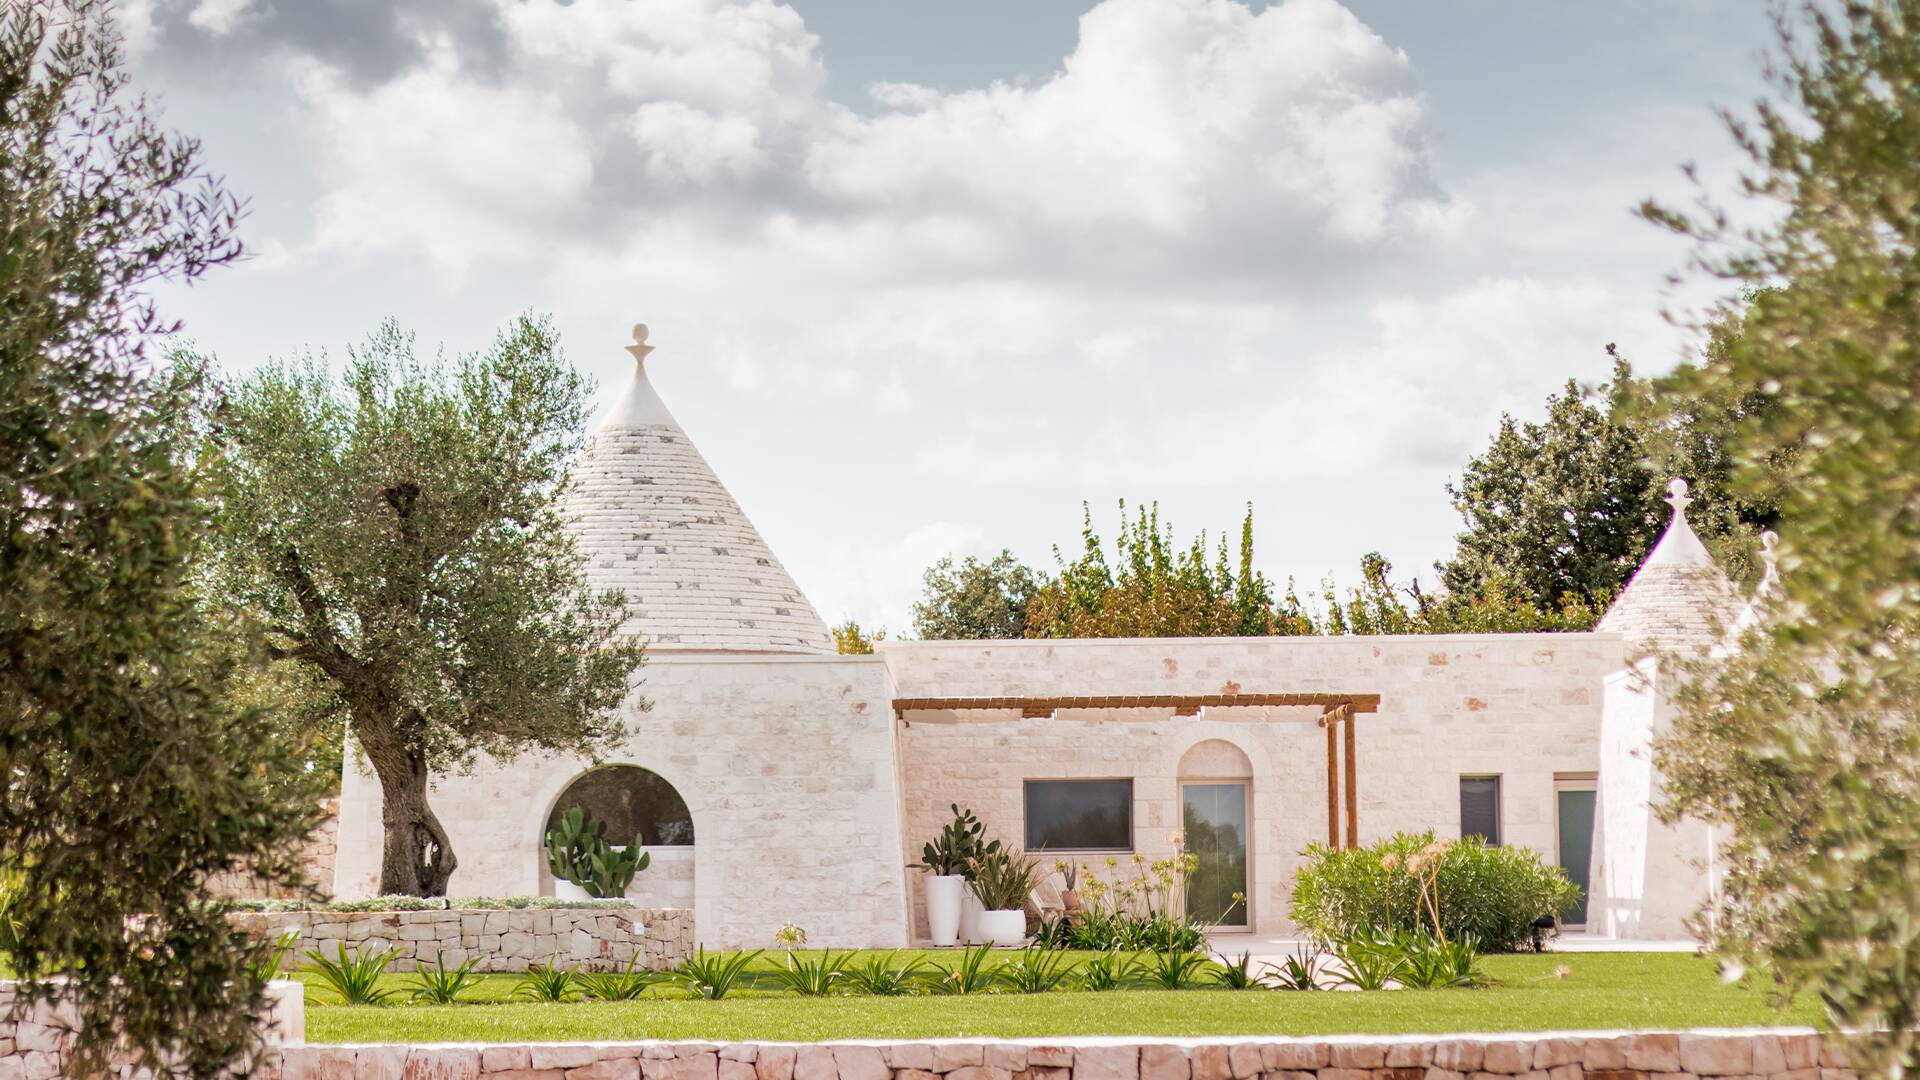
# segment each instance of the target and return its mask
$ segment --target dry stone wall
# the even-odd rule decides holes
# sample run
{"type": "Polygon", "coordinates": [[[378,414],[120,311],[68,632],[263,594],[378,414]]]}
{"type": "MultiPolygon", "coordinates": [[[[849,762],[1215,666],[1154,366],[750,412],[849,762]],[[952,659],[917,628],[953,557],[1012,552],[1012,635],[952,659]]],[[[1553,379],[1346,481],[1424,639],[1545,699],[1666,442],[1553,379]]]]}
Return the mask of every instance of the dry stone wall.
{"type": "Polygon", "coordinates": [[[672,967],[693,950],[693,913],[681,908],[552,908],[494,910],[470,909],[364,912],[310,911],[235,914],[229,918],[258,937],[276,937],[290,927],[300,932],[300,943],[284,963],[289,969],[304,963],[307,951],[317,950],[331,957],[343,942],[350,952],[372,948],[396,950],[392,970],[409,971],[442,957],[449,967],[478,956],[477,971],[514,973],[551,960],[590,969],[624,968],[636,955],[642,956],[641,966],[658,971],[672,967]]]}
{"type": "MultiPolygon", "coordinates": [[[[18,1004],[13,982],[0,980],[0,1080],[50,1080],[75,1076],[71,1054],[76,1032],[76,1014],[69,1006],[44,1003],[18,1004]]],[[[283,1067],[277,1048],[304,1042],[304,986],[287,980],[268,984],[266,1022],[263,1033],[267,1056],[255,1076],[270,1077],[278,1075],[283,1067]]],[[[148,1078],[150,1073],[123,1059],[112,1066],[112,1075],[121,1078],[148,1078]]]]}
{"type": "Polygon", "coordinates": [[[843,1042],[810,1044],[657,1042],[287,1048],[282,1057],[282,1080],[481,1080],[1052,1080],[1697,1080],[1708,1077],[1778,1080],[1854,1080],[1843,1052],[1808,1030],[1737,1032],[1570,1034],[1566,1035],[1365,1037],[1312,1040],[1237,1038],[1191,1040],[1107,1039],[992,1041],[843,1042]]]}

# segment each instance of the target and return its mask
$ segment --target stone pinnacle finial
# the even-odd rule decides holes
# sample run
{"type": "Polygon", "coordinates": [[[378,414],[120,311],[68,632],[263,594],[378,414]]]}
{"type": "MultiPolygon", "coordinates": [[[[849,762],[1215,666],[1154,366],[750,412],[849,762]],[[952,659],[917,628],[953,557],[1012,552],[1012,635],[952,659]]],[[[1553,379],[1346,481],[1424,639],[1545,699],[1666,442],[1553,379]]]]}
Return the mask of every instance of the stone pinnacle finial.
{"type": "Polygon", "coordinates": [[[625,348],[638,361],[643,361],[654,348],[646,343],[650,331],[645,323],[636,323],[633,328],[632,333],[634,343],[625,348]]]}
{"type": "Polygon", "coordinates": [[[1689,486],[1686,480],[1675,476],[1670,482],[1668,486],[1669,493],[1665,500],[1673,507],[1674,514],[1676,519],[1683,519],[1687,508],[1693,500],[1688,494],[1689,486]]]}

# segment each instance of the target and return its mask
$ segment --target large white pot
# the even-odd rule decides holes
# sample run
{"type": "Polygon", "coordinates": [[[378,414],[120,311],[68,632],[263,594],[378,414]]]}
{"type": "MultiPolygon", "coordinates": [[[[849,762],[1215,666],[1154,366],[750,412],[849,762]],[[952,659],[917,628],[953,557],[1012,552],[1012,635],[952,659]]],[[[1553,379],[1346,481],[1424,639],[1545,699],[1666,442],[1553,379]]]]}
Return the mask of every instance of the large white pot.
{"type": "Polygon", "coordinates": [[[985,910],[979,916],[980,940],[984,943],[1004,947],[1022,946],[1026,937],[1026,919],[1024,911],[1017,909],[1007,910],[985,910]]]}
{"type": "Polygon", "coordinates": [[[925,900],[927,917],[932,944],[937,947],[948,947],[956,943],[960,929],[963,895],[970,895],[962,875],[938,875],[925,878],[925,900]]]}
{"type": "Polygon", "coordinates": [[[984,908],[972,888],[969,886],[964,888],[959,924],[959,937],[962,942],[973,943],[982,940],[980,921],[984,908]]]}
{"type": "Polygon", "coordinates": [[[557,899],[573,902],[581,902],[593,899],[584,887],[563,879],[556,879],[554,883],[554,895],[557,899]]]}

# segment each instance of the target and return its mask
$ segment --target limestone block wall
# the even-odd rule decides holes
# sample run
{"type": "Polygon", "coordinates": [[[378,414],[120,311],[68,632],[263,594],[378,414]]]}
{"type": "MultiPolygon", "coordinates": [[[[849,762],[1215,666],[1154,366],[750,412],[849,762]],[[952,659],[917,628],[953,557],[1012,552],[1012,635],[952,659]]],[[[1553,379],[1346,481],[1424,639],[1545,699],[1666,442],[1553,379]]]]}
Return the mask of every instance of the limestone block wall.
{"type": "Polygon", "coordinates": [[[997,1041],[957,1040],[818,1043],[814,1044],[653,1042],[490,1045],[294,1047],[282,1051],[282,1080],[365,1080],[402,1076],[516,1080],[1091,1080],[1469,1080],[1696,1080],[1701,1077],[1766,1078],[1770,1080],[1854,1080],[1843,1051],[1808,1030],[1682,1033],[1580,1033],[1538,1036],[1365,1036],[1315,1040],[1244,1038],[1173,1040],[1130,1038],[997,1041]]]}
{"type": "MultiPolygon", "coordinates": [[[[71,1054],[78,1016],[69,1006],[44,1003],[17,1007],[16,983],[0,980],[0,1078],[7,1080],[52,1080],[74,1076],[71,1054]]],[[[263,1035],[268,1054],[254,1075],[265,1077],[278,1075],[282,1067],[277,1047],[304,1044],[304,986],[296,981],[271,982],[267,988],[267,1010],[263,1035]]],[[[114,1063],[112,1076],[143,1079],[151,1074],[136,1068],[127,1059],[114,1063]]]]}
{"type": "Polygon", "coordinates": [[[369,912],[310,911],[232,914],[228,918],[257,937],[274,938],[290,928],[300,931],[300,944],[282,963],[289,971],[304,965],[309,950],[333,957],[343,942],[350,953],[374,948],[397,952],[389,970],[409,971],[443,961],[450,967],[477,956],[477,971],[514,973],[548,961],[598,970],[623,968],[638,954],[643,968],[667,970],[693,951],[693,914],[685,909],[457,909],[369,912]]]}
{"type": "MultiPolygon", "coordinates": [[[[1363,843],[1402,830],[1459,835],[1459,776],[1478,773],[1501,776],[1503,839],[1556,859],[1555,777],[1589,777],[1599,771],[1603,681],[1621,662],[1622,645],[1612,634],[1552,634],[1307,638],[953,642],[883,642],[879,647],[902,697],[1344,692],[1381,694],[1380,711],[1357,718],[1359,832],[1363,843]]],[[[1231,709],[1178,718],[1160,710],[1064,711],[1051,718],[1021,718],[1016,711],[914,712],[901,725],[902,786],[905,796],[905,863],[950,816],[950,803],[972,807],[990,829],[1017,845],[1024,843],[1023,780],[1056,778],[1134,778],[1134,848],[1151,859],[1168,854],[1180,825],[1179,764],[1187,750],[1208,739],[1229,742],[1250,758],[1253,772],[1249,904],[1253,930],[1265,934],[1291,933],[1286,896],[1306,844],[1327,839],[1325,749],[1318,709],[1231,709]]],[[[920,876],[910,878],[918,924],[920,876]]]]}
{"type": "MultiPolygon", "coordinates": [[[[642,671],[643,683],[626,707],[627,739],[600,762],[646,767],[670,782],[687,803],[696,836],[690,850],[692,899],[698,935],[706,947],[767,946],[782,923],[797,922],[817,945],[839,947],[906,945],[906,908],[891,680],[884,662],[874,657],[675,654],[652,656],[642,671]],[[653,703],[647,712],[635,707],[641,695],[653,703]]],[[[437,777],[429,797],[460,859],[448,891],[458,895],[522,895],[548,893],[541,842],[547,816],[567,785],[595,762],[528,753],[510,762],[481,761],[470,774],[437,777]]],[[[381,832],[378,784],[353,755],[344,773],[337,891],[343,899],[369,896],[377,885],[381,832]]]]}

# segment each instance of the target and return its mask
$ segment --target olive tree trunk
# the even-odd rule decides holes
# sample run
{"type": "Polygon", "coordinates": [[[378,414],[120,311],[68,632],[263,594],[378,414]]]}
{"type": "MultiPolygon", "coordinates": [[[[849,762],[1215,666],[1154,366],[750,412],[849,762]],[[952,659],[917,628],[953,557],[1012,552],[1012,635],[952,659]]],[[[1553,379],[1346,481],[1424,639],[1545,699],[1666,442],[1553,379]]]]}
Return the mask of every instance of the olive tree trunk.
{"type": "Polygon", "coordinates": [[[446,833],[430,807],[427,797],[429,774],[424,757],[393,736],[389,725],[356,724],[356,733],[382,787],[384,839],[379,891],[384,895],[444,896],[458,862],[446,833]],[[369,738],[363,728],[373,728],[374,738],[369,738]]]}

